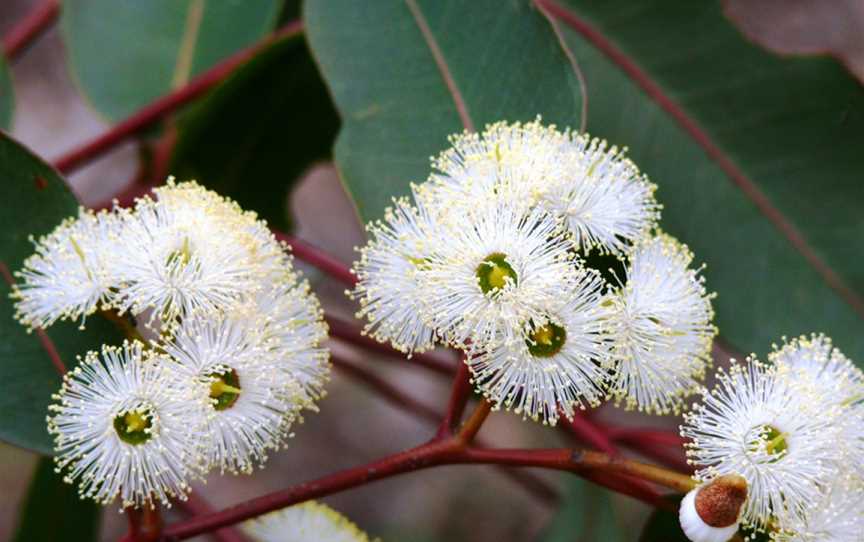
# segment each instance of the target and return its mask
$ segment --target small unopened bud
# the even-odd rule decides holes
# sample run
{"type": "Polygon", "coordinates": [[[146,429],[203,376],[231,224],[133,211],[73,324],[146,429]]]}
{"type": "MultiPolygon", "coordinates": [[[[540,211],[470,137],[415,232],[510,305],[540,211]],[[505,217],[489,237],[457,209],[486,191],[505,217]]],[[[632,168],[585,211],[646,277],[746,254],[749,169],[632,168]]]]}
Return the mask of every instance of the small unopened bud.
{"type": "Polygon", "coordinates": [[[724,475],[692,490],[682,500],[679,512],[679,518],[683,531],[692,542],[726,542],[735,535],[738,529],[741,510],[747,496],[748,487],[745,479],[737,475],[724,475]]]}

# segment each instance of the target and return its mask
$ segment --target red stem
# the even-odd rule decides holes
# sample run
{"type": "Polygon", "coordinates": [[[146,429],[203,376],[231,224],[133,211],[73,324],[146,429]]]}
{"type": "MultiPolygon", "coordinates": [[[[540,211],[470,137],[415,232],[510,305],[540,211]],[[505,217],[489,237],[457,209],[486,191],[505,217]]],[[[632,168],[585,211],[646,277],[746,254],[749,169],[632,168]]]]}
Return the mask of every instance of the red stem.
{"type": "MultiPolygon", "coordinates": [[[[332,360],[335,367],[347,376],[354,379],[371,388],[382,398],[393,405],[411,414],[428,423],[435,425],[442,419],[442,415],[433,408],[417,401],[379,377],[354,364],[333,356],[332,360]]],[[[522,472],[500,467],[501,473],[541,501],[551,506],[556,505],[560,500],[560,496],[555,488],[548,485],[545,481],[529,472],[522,472]]],[[[478,446],[487,446],[477,439],[478,446]]]]}
{"type": "MultiPolygon", "coordinates": [[[[191,492],[186,500],[180,500],[176,501],[178,506],[188,513],[194,516],[198,516],[208,514],[212,514],[214,511],[210,505],[201,497],[194,492],[191,492]]],[[[227,527],[208,533],[220,542],[252,542],[240,531],[232,527],[227,527]]]]}
{"type": "Polygon", "coordinates": [[[107,150],[185,104],[199,97],[227,78],[233,71],[263,49],[278,40],[298,34],[302,29],[302,24],[299,20],[287,24],[260,42],[231,56],[197,77],[181,88],[154,101],[94,139],[60,157],[53,165],[60,171],[66,173],[73,171],[107,150]]]}
{"type": "MultiPolygon", "coordinates": [[[[582,413],[577,413],[571,421],[562,416],[562,428],[565,432],[569,432],[579,440],[600,451],[614,457],[619,454],[619,450],[613,442],[605,428],[599,425],[582,413]]],[[[585,476],[598,484],[608,488],[646,501],[663,502],[659,494],[648,484],[642,480],[606,472],[596,472],[585,476]]]]}
{"type": "MultiPolygon", "coordinates": [[[[361,333],[358,327],[343,319],[326,313],[324,319],[328,325],[331,336],[356,346],[392,357],[403,357],[404,355],[386,344],[377,341],[361,333]]],[[[452,376],[457,368],[456,364],[445,356],[432,353],[414,353],[411,358],[409,365],[414,364],[420,365],[433,372],[441,375],[452,376]]]]}
{"type": "MultiPolygon", "coordinates": [[[[487,449],[464,447],[455,437],[444,440],[434,440],[426,444],[356,467],[325,476],[319,479],[274,492],[214,513],[195,517],[169,526],[164,532],[164,541],[179,541],[311,499],[317,498],[403,473],[417,471],[439,465],[472,464],[488,464],[527,467],[539,467],[573,472],[579,474],[599,470],[632,476],[643,476],[683,493],[694,486],[688,477],[634,461],[618,460],[598,452],[574,451],[569,449],[525,450],[487,449]]],[[[648,503],[661,505],[652,498],[648,503]]],[[[632,491],[634,497],[641,498],[632,491]]]]}
{"type": "Polygon", "coordinates": [[[155,542],[160,539],[164,523],[161,512],[161,507],[152,508],[147,507],[139,508],[128,507],[125,510],[129,527],[128,533],[121,538],[121,542],[155,542]]]}
{"type": "Polygon", "coordinates": [[[43,0],[12,28],[3,39],[2,45],[4,54],[8,60],[14,59],[21,53],[57,19],[60,7],[58,0],[43,0]]]}
{"type": "MultiPolygon", "coordinates": [[[[55,368],[60,375],[64,375],[67,371],[66,367],[61,358],[53,342],[43,329],[38,327],[34,328],[38,338],[43,348],[46,352],[55,368]]],[[[15,282],[13,277],[5,263],[0,261],[0,274],[10,287],[13,287],[15,282]]]]}
{"type": "Polygon", "coordinates": [[[450,397],[445,414],[436,433],[436,438],[440,439],[453,434],[454,431],[460,422],[472,390],[469,371],[467,363],[461,362],[456,373],[453,378],[453,382],[450,397]]]}
{"type": "Polygon", "coordinates": [[[612,455],[618,454],[618,450],[608,435],[590,420],[577,413],[572,420],[568,420],[562,413],[561,422],[561,428],[566,432],[571,433],[574,437],[596,449],[612,455]]]}
{"type": "Polygon", "coordinates": [[[277,230],[272,230],[277,239],[284,241],[291,245],[293,254],[299,259],[315,267],[328,274],[335,279],[351,287],[355,285],[357,281],[356,277],[346,265],[328,253],[309,243],[293,236],[277,230]]]}

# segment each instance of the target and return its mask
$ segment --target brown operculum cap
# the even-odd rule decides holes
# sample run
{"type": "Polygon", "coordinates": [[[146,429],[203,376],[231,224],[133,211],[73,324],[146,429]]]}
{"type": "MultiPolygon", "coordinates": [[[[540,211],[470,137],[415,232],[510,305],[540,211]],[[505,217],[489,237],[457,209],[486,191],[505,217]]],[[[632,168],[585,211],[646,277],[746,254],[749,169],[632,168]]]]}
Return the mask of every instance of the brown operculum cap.
{"type": "Polygon", "coordinates": [[[698,514],[703,521],[712,527],[722,528],[735,524],[738,520],[739,514],[742,506],[747,497],[748,489],[746,480],[738,475],[725,475],[716,478],[700,489],[695,498],[695,507],[698,514]]]}

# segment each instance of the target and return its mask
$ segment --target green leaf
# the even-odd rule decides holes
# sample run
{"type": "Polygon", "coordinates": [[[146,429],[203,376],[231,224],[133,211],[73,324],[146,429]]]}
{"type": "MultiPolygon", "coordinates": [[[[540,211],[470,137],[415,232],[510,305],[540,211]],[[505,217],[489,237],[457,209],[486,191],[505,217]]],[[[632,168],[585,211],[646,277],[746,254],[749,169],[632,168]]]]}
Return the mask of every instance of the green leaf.
{"type": "MultiPolygon", "coordinates": [[[[51,397],[60,387],[61,379],[36,334],[30,333],[13,318],[14,311],[8,283],[4,280],[0,282],[0,399],[0,439],[45,454],[51,454],[52,445],[45,421],[51,397]]],[[[0,201],[4,201],[4,209],[0,216],[0,262],[11,272],[20,268],[24,259],[33,252],[33,246],[27,237],[31,235],[37,237],[50,232],[63,218],[77,214],[78,203],[57,173],[26,149],[0,133],[0,201]]],[[[85,331],[79,331],[77,322],[59,322],[47,330],[67,368],[74,366],[75,357],[106,343],[120,343],[117,330],[103,318],[90,317],[85,331]]]]}
{"type": "MultiPolygon", "coordinates": [[[[588,89],[588,131],[630,148],[631,157],[659,186],[657,196],[664,205],[663,227],[689,244],[699,260],[707,262],[707,286],[720,293],[715,303],[719,333],[743,351],[764,353],[783,336],[822,330],[834,337],[836,345],[864,364],[864,336],[861,332],[864,271],[859,255],[864,225],[862,176],[864,161],[864,90],[835,60],[824,58],[779,58],[747,42],[723,15],[721,3],[675,0],[584,2],[569,0],[563,14],[581,25],[582,32],[573,31],[561,18],[566,37],[584,73],[588,89]],[[801,251],[811,251],[850,291],[841,295],[801,251]],[[697,125],[722,159],[707,153],[704,144],[682,127],[682,118],[697,125]],[[720,166],[723,159],[738,168],[745,178],[733,178],[720,166]],[[778,225],[779,218],[802,234],[795,242],[778,225]],[[754,189],[763,193],[771,210],[766,212],[752,195],[754,189]],[[654,98],[645,93],[646,80],[654,82],[654,98]],[[673,102],[677,119],[658,100],[673,102]],[[611,57],[628,62],[629,76],[611,57]]],[[[554,90],[543,81],[547,94],[554,90]]]]}
{"type": "Polygon", "coordinates": [[[194,179],[224,195],[234,198],[245,208],[255,210],[273,226],[283,230],[291,228],[286,204],[289,191],[294,183],[313,162],[328,158],[339,124],[338,116],[302,38],[285,38],[272,45],[245,65],[201,103],[195,106],[179,123],[179,134],[172,158],[171,171],[181,179],[194,179]]]}
{"type": "Polygon", "coordinates": [[[579,479],[574,479],[569,483],[567,496],[544,534],[540,539],[544,542],[586,542],[590,541],[619,542],[626,540],[625,535],[621,528],[621,520],[616,515],[610,492],[579,479]]]}
{"type": "Polygon", "coordinates": [[[272,28],[281,8],[281,0],[253,0],[244,2],[208,0],[153,0],[145,2],[106,0],[77,0],[63,4],[61,23],[72,72],[83,92],[97,110],[112,120],[123,118],[158,97],[182,85],[193,77],[239,50],[256,42],[272,28]]]}
{"type": "Polygon", "coordinates": [[[14,102],[13,88],[7,61],[0,54],[0,127],[7,130],[11,127],[14,102]]]}
{"type": "MultiPolygon", "coordinates": [[[[310,0],[305,3],[305,19],[308,39],[341,114],[343,126],[334,150],[337,166],[363,220],[379,219],[393,196],[408,193],[410,181],[424,181],[429,173],[429,157],[447,147],[446,136],[463,130],[453,93],[449,89],[421,29],[423,20],[410,10],[414,2],[358,2],[354,0],[310,0]]],[[[528,121],[541,114],[547,122],[578,126],[581,103],[576,77],[546,19],[527,1],[473,0],[418,0],[417,11],[422,14],[475,127],[499,120],[528,121]]]]}
{"type": "Polygon", "coordinates": [[[20,515],[19,524],[13,542],[22,542],[60,540],[67,542],[89,542],[98,540],[98,531],[101,508],[91,500],[82,500],[78,495],[75,486],[64,483],[61,476],[55,473],[51,458],[42,458],[38,464],[20,515]]]}

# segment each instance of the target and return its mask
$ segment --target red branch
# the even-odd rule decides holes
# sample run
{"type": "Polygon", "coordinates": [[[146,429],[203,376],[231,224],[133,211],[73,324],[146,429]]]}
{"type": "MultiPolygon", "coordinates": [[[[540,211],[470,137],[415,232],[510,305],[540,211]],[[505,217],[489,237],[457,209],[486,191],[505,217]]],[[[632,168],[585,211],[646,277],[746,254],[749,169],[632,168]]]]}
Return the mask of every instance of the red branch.
{"type": "MultiPolygon", "coordinates": [[[[345,342],[365,349],[383,354],[389,357],[403,357],[402,353],[397,351],[388,345],[377,341],[361,333],[357,327],[345,320],[326,313],[324,317],[329,329],[330,335],[345,342]]],[[[449,376],[454,375],[457,365],[445,356],[432,353],[416,353],[411,356],[408,365],[417,364],[437,374],[449,376]]]]}
{"type": "Polygon", "coordinates": [[[451,435],[460,422],[472,390],[469,371],[467,363],[460,363],[457,371],[453,378],[452,390],[445,414],[440,424],[436,434],[436,438],[441,438],[451,435]]]}
{"type": "MultiPolygon", "coordinates": [[[[36,327],[35,331],[43,348],[46,352],[55,368],[60,375],[64,375],[67,371],[66,367],[53,342],[43,329],[36,327]]],[[[10,287],[14,286],[14,279],[8,268],[4,262],[0,262],[0,274],[10,287]]]]}
{"type": "MultiPolygon", "coordinates": [[[[367,386],[392,405],[428,423],[435,425],[442,419],[443,415],[431,407],[419,402],[378,376],[354,364],[333,356],[332,360],[335,367],[347,376],[356,380],[367,386]]],[[[556,505],[560,500],[560,496],[555,488],[548,485],[545,481],[529,472],[522,472],[509,469],[501,468],[501,473],[522,487],[528,492],[550,506],[556,505]]],[[[478,440],[478,446],[487,446],[478,440]]]]}
{"type": "Polygon", "coordinates": [[[44,0],[33,9],[21,20],[17,23],[3,39],[2,43],[3,51],[7,59],[12,60],[21,53],[57,19],[60,7],[58,0],[44,0]]]}
{"type": "Polygon", "coordinates": [[[562,414],[560,422],[562,430],[571,434],[579,440],[600,451],[613,455],[618,453],[617,449],[608,435],[592,421],[577,413],[570,421],[562,414]]]}
{"type": "Polygon", "coordinates": [[[311,244],[298,238],[277,230],[272,230],[277,239],[287,242],[291,246],[293,254],[299,259],[315,267],[348,286],[353,287],[357,282],[357,278],[345,264],[330,254],[311,244]]]}
{"type": "Polygon", "coordinates": [[[68,174],[110,148],[189,102],[201,96],[228,77],[233,71],[263,49],[280,39],[299,34],[302,29],[302,22],[294,21],[284,26],[260,42],[231,56],[200,75],[181,88],[154,101],[92,140],[60,157],[53,165],[60,171],[68,174]]]}
{"type": "MultiPolygon", "coordinates": [[[[194,492],[191,492],[186,500],[177,500],[178,506],[188,513],[194,516],[198,516],[208,514],[212,514],[214,511],[210,505],[201,497],[194,492]]],[[[231,527],[227,527],[208,533],[213,537],[220,542],[250,542],[250,539],[244,535],[237,529],[231,527]]]]}
{"type": "MultiPolygon", "coordinates": [[[[648,479],[678,492],[687,492],[694,486],[689,477],[638,462],[613,458],[599,452],[564,449],[532,450],[510,449],[486,449],[466,447],[457,439],[434,440],[424,445],[391,455],[364,465],[348,469],[253,499],[218,512],[195,517],[170,526],[163,532],[166,541],[179,541],[292,505],[404,473],[421,470],[440,465],[471,464],[488,464],[527,467],[538,467],[572,472],[583,475],[587,472],[604,471],[648,479]]],[[[648,504],[668,506],[651,498],[648,504]]]]}

